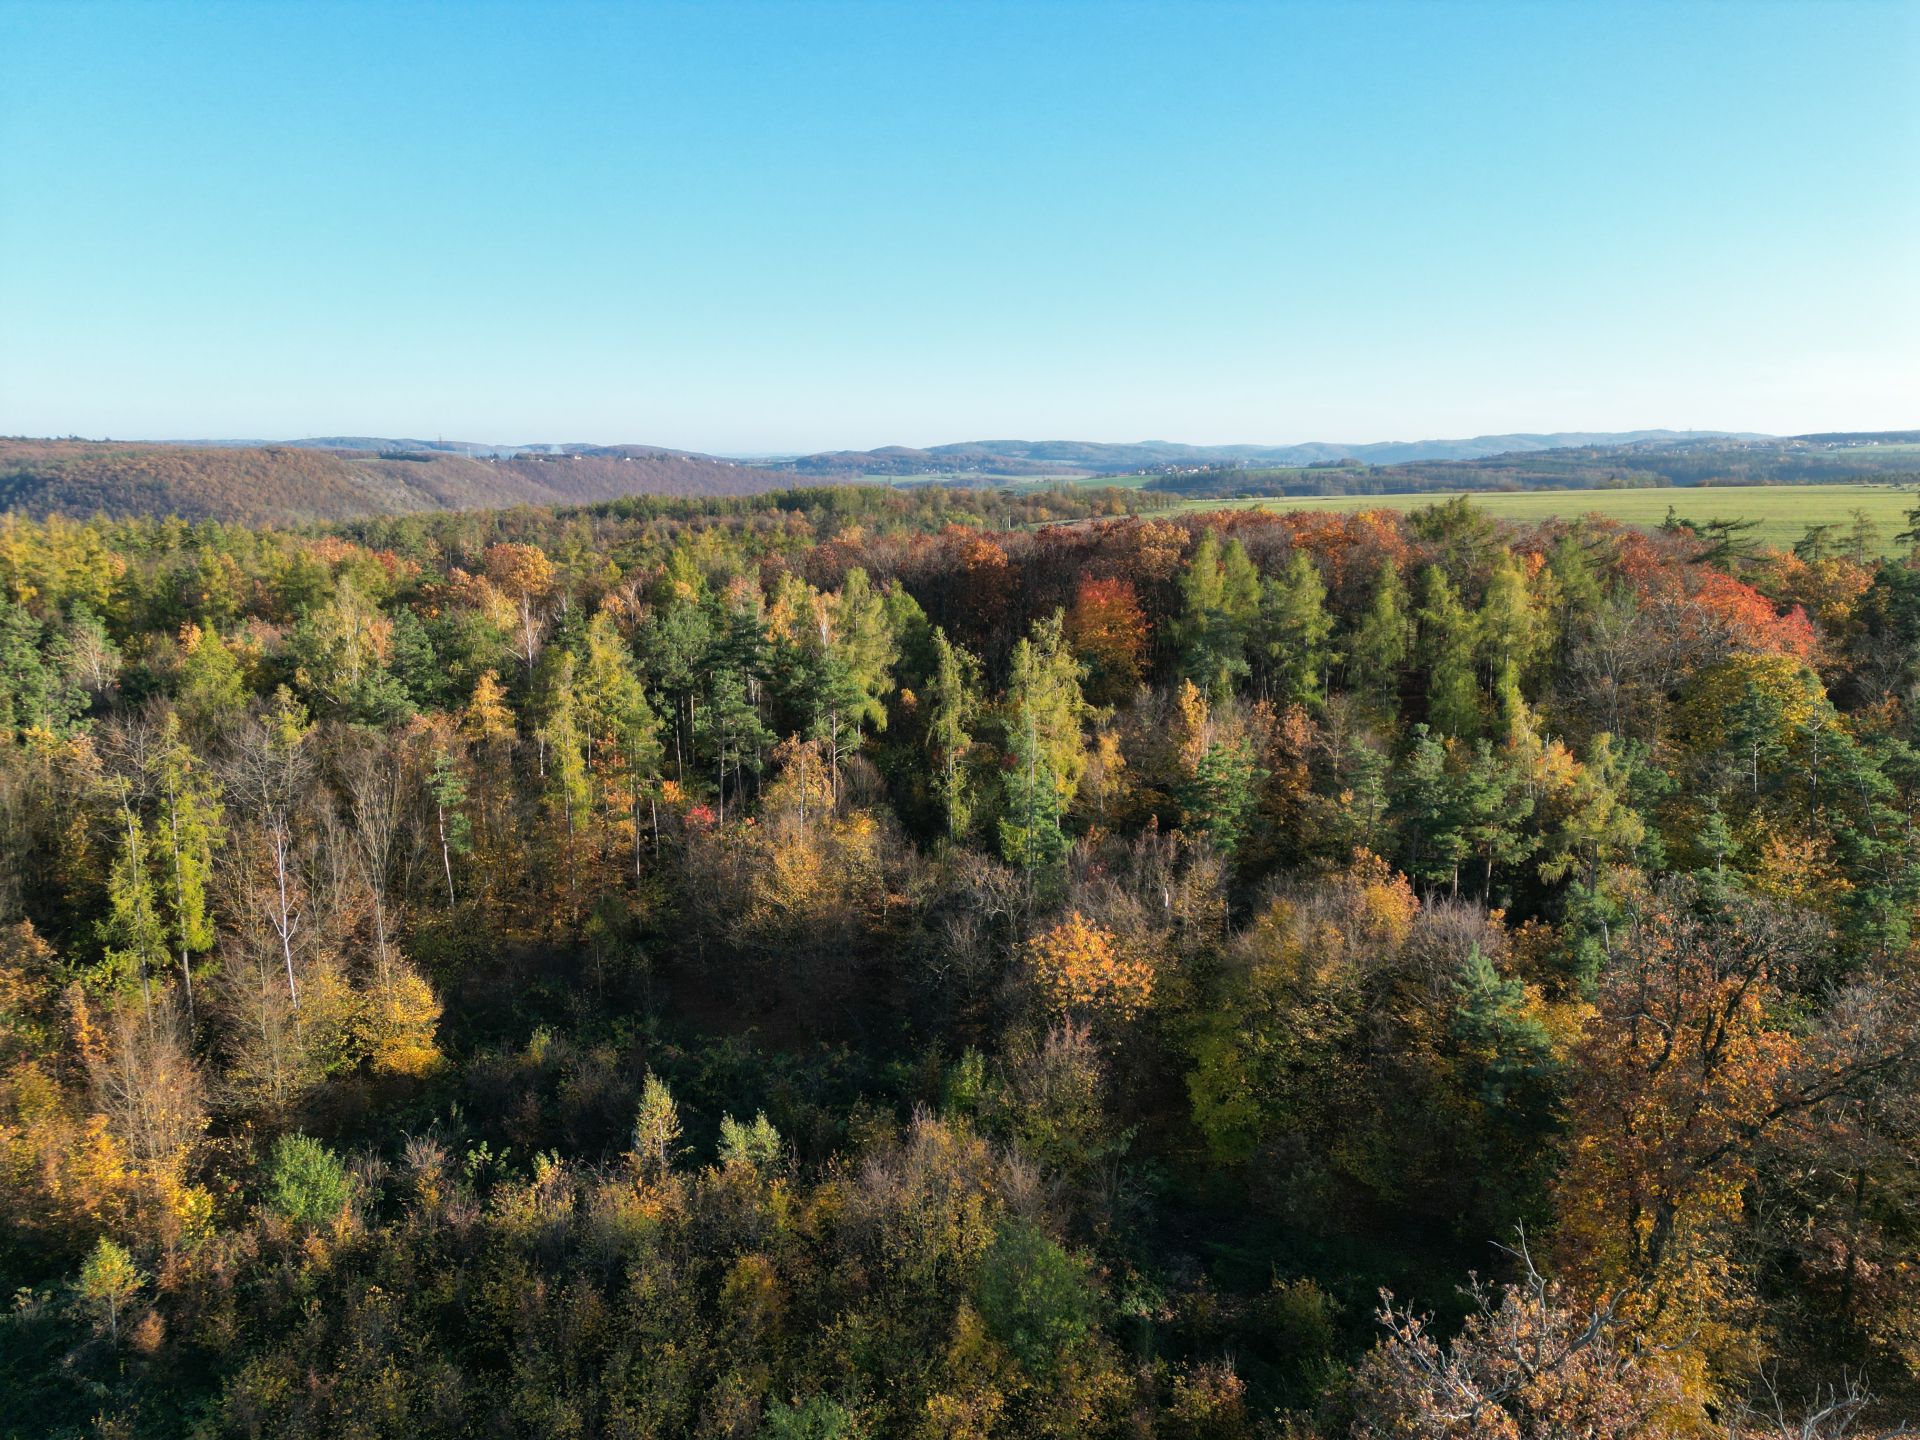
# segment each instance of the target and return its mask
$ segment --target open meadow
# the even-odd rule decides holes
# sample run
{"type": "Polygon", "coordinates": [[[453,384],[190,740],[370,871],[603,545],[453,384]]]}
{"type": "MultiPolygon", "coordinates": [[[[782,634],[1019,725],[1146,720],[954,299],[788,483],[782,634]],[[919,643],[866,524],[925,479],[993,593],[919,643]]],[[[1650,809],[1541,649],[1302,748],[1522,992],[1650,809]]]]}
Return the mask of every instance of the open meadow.
{"type": "MultiPolygon", "coordinates": [[[[1748,519],[1759,522],[1752,534],[1763,546],[1790,547],[1811,525],[1828,524],[1850,529],[1856,511],[1863,511],[1878,530],[1879,554],[1890,554],[1900,548],[1893,537],[1908,528],[1907,511],[1920,503],[1920,494],[1913,487],[1863,483],[1822,485],[1726,487],[1669,487],[1608,490],[1544,490],[1517,492],[1468,492],[1474,504],[1499,518],[1529,522],[1593,514],[1640,526],[1658,526],[1670,511],[1683,520],[1748,519]]],[[[1284,510],[1415,509],[1448,499],[1445,493],[1187,501],[1173,508],[1179,511],[1225,508],[1284,510]]]]}

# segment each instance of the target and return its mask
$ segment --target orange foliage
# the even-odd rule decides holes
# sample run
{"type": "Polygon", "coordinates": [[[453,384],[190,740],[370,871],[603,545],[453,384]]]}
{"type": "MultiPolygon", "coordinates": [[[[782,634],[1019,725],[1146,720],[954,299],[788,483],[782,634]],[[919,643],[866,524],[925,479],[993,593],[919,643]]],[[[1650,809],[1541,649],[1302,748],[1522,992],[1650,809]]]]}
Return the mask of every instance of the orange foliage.
{"type": "Polygon", "coordinates": [[[1138,682],[1148,640],[1148,622],[1131,583],[1125,580],[1084,578],[1066,620],[1066,633],[1076,656],[1088,662],[1106,698],[1120,698],[1138,682]]]}
{"type": "Polygon", "coordinates": [[[1812,664],[1820,649],[1818,631],[1798,604],[1782,615],[1760,591],[1720,571],[1701,565],[1677,564],[1653,538],[1625,530],[1619,534],[1619,572],[1645,602],[1661,607],[1679,642],[1717,643],[1728,648],[1789,655],[1812,664]]]}
{"type": "Polygon", "coordinates": [[[1390,559],[1404,570],[1412,551],[1402,531],[1402,520],[1398,513],[1380,508],[1356,512],[1310,511],[1291,512],[1281,517],[1294,545],[1305,550],[1319,562],[1329,588],[1337,591],[1354,581],[1370,581],[1378,573],[1382,559],[1390,559]]]}
{"type": "Polygon", "coordinates": [[[1180,569],[1187,546],[1187,534],[1182,528],[1165,521],[1148,520],[1128,523],[1124,530],[1124,570],[1150,584],[1157,584],[1171,579],[1180,569]]]}
{"type": "Polygon", "coordinates": [[[1035,976],[1057,1011],[1101,1011],[1125,1020],[1139,1013],[1151,999],[1155,976],[1149,961],[1127,956],[1116,947],[1113,934],[1075,911],[1059,924],[1028,942],[1028,957],[1035,976]]]}

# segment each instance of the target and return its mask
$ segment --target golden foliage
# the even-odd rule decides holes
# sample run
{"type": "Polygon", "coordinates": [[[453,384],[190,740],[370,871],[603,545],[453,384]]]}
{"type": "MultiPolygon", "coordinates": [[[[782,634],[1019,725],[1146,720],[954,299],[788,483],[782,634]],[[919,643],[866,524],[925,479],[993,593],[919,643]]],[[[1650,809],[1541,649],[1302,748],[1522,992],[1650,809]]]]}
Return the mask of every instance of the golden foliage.
{"type": "Polygon", "coordinates": [[[443,1005],[427,981],[413,969],[402,966],[384,986],[376,986],[367,1001],[361,1021],[362,1041],[374,1073],[418,1077],[432,1073],[444,1061],[435,1036],[443,1005]]]}
{"type": "Polygon", "coordinates": [[[1146,1008],[1153,994],[1155,974],[1151,961],[1124,953],[1116,944],[1112,933],[1074,911],[1066,919],[1028,942],[1027,955],[1034,977],[1047,995],[1052,1008],[1059,1013],[1090,1012],[1107,1014],[1123,1020],[1132,1018],[1146,1008]]]}

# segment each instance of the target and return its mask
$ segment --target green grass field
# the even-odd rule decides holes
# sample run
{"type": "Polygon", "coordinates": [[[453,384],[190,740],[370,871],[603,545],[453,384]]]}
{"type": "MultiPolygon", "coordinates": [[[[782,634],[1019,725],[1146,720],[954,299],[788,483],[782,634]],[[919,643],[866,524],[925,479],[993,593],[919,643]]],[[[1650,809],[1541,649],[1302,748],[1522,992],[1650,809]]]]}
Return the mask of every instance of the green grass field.
{"type": "MultiPolygon", "coordinates": [[[[1855,509],[1864,511],[1878,529],[1881,554],[1897,551],[1894,535],[1908,528],[1905,512],[1920,504],[1920,493],[1909,487],[1862,483],[1794,486],[1714,487],[1671,487],[1613,490],[1546,490],[1519,492],[1468,492],[1474,503],[1496,517],[1523,522],[1596,514],[1634,525],[1652,527],[1662,523],[1670,507],[1679,518],[1699,522],[1717,519],[1751,519],[1760,523],[1752,533],[1760,544],[1787,549],[1814,524],[1831,523],[1850,530],[1855,509]]],[[[1450,497],[1444,494],[1320,497],[1186,502],[1174,508],[1179,511],[1228,508],[1312,510],[1416,509],[1450,497]]]]}

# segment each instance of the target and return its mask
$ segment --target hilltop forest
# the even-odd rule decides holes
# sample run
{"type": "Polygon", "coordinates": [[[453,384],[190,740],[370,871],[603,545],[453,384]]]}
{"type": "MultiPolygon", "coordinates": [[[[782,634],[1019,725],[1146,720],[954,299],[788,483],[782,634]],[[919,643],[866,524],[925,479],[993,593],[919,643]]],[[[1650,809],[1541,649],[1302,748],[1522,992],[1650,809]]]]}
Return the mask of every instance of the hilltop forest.
{"type": "Polygon", "coordinates": [[[1192,498],[1320,495],[1457,493],[1467,491],[1828,484],[1862,481],[1887,485],[1920,484],[1920,432],[1906,431],[1790,437],[1717,437],[1583,444],[1462,459],[1367,464],[1345,459],[1286,469],[1209,466],[1163,472],[1146,482],[1146,489],[1192,498]]]}
{"type": "Polygon", "coordinates": [[[494,458],[432,450],[374,452],[265,445],[226,446],[0,438],[0,508],[37,516],[167,516],[261,524],[296,524],[435,510],[602,501],[640,493],[688,496],[733,496],[780,488],[793,479],[724,461],[641,447],[611,447],[554,455],[523,454],[494,458]]]}
{"type": "Polygon", "coordinates": [[[1122,515],[1116,496],[839,487],[720,500],[625,499],[581,508],[414,514],[291,530],[209,521],[0,518],[0,1426],[4,1436],[1163,1437],[1173,1440],[1867,1435],[1920,1412],[1919,557],[1875,564],[1870,536],[1782,554],[1587,520],[1516,529],[1455,501],[1411,513],[1122,515]]]}

